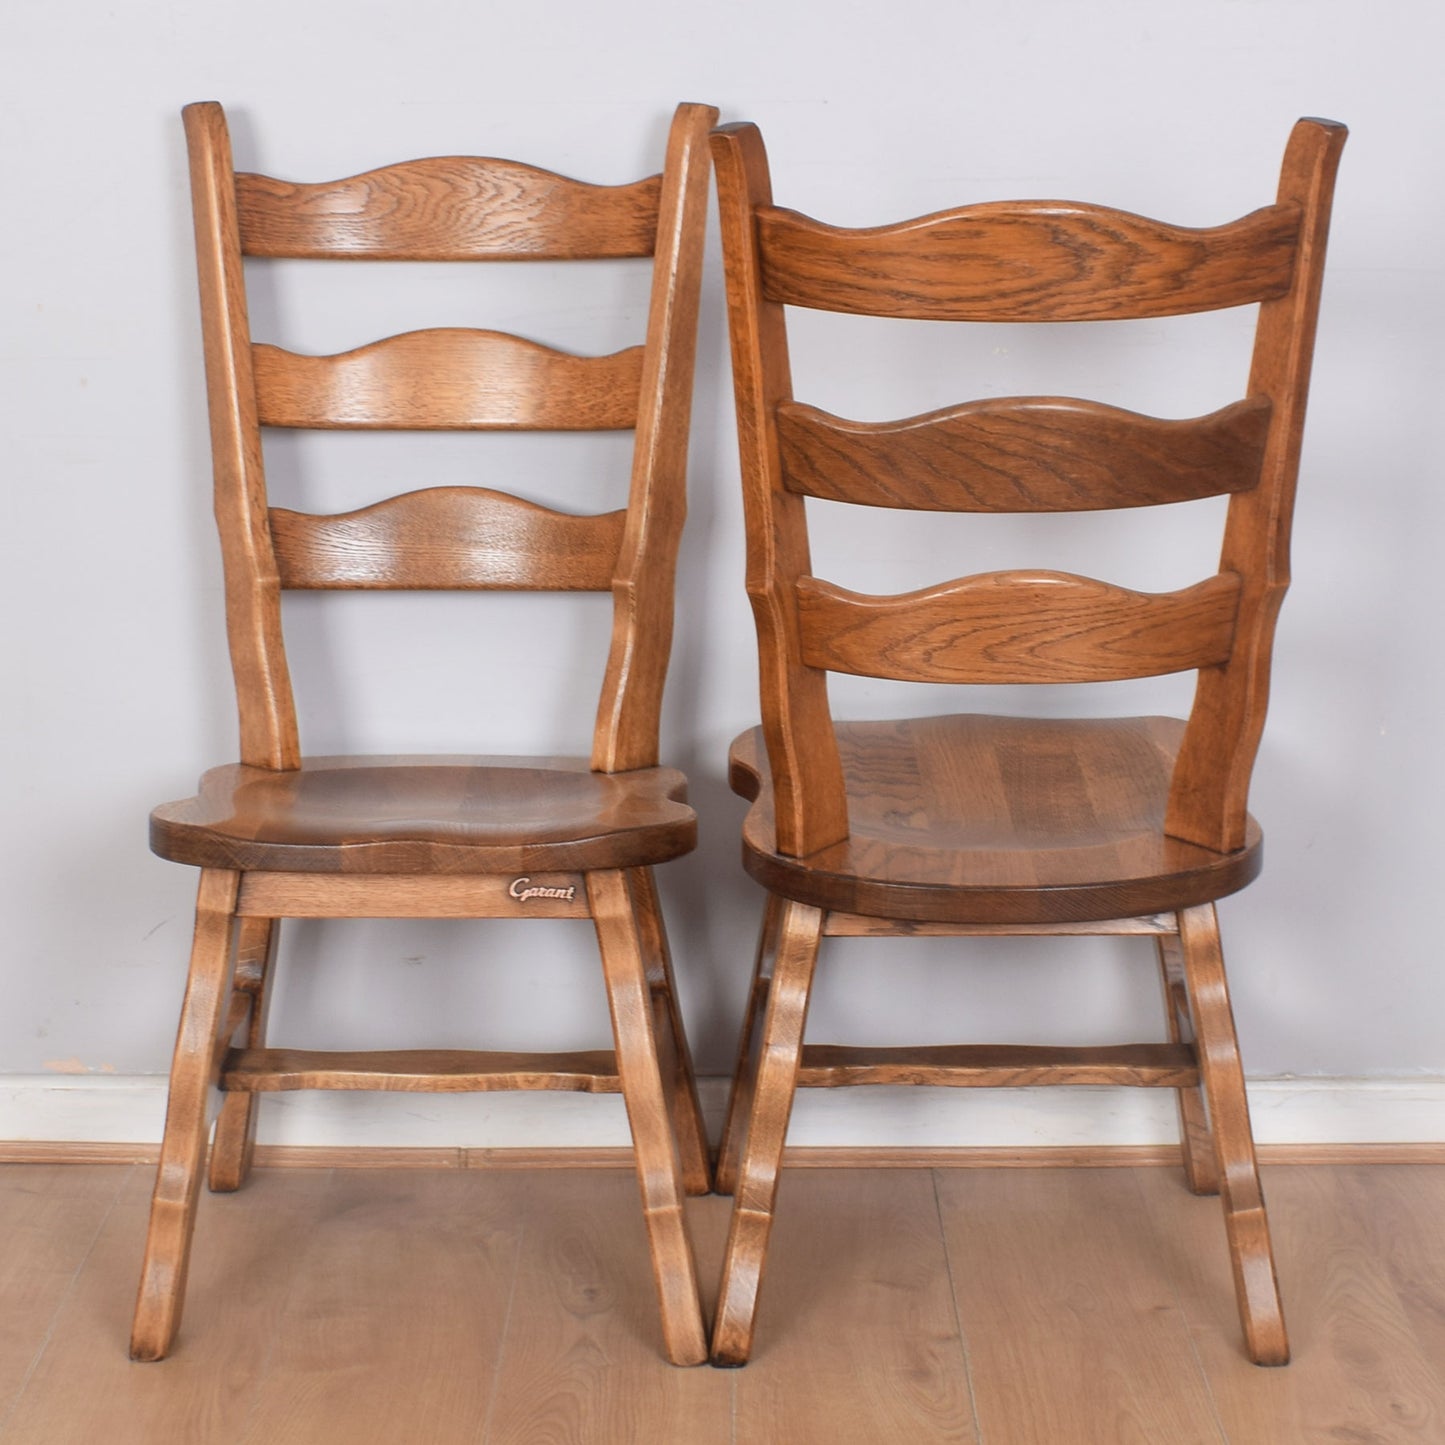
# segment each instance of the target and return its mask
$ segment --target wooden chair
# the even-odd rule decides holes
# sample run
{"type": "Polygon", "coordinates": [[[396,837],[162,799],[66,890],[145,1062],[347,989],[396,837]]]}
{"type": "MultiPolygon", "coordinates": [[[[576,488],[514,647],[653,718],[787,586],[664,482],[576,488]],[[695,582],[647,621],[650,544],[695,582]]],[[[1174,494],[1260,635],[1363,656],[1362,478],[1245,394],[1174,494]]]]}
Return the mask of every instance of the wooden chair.
{"type": "Polygon", "coordinates": [[[659,707],[671,638],[675,558],[685,510],[685,470],[707,187],[709,106],[678,107],[662,174],[626,186],[596,187],[505,160],[447,157],[394,165],[335,183],[296,184],[234,171],[224,114],[216,103],[186,107],[219,528],[240,726],[240,761],[206,773],[197,797],[154,810],[151,838],[156,853],[201,870],[197,919],[131,1346],[135,1359],[163,1358],[178,1327],[205,1148],[208,1097],[217,1081],[225,1092],[210,1158],[211,1189],[235,1190],[249,1172],[258,1092],[304,1088],[462,1091],[536,1089],[623,1092],[632,1132],[669,1360],[700,1364],[706,1347],[681,1196],[708,1192],[706,1148],[652,869],[695,846],[695,822],[681,773],[658,766],[659,707]],[[288,588],[611,590],[614,620],[591,757],[302,757],[280,623],[280,592],[288,588]],[[552,1055],[441,1051],[342,1054],[265,1048],[267,1005],[281,917],[593,918],[599,943],[617,1050],[552,1055]],[[308,357],[250,341],[242,257],[448,261],[655,257],[646,342],[606,357],[577,357],[500,332],[454,329],[409,332],[338,356],[308,357]],[[627,508],[579,517],[471,486],[414,491],[341,516],[308,515],[268,506],[260,437],[264,428],[636,430],[627,508]]]}
{"type": "Polygon", "coordinates": [[[1301,120],[1290,137],[1276,203],[1214,230],[1183,229],[1097,206],[1050,202],[982,204],[868,230],[837,229],[773,204],[765,150],[751,124],[714,132],[748,537],[748,581],[759,637],[763,723],[732,746],[731,785],[753,803],[744,826],[744,865],[769,895],[715,1187],[736,1195],[712,1353],[717,1364],[747,1360],[794,1088],[873,1084],[991,1085],[1134,1084],[1178,1090],[1186,1179],[1197,1193],[1221,1192],[1247,1349],[1256,1363],[1284,1364],[1288,1354],[1213,903],[1249,883],[1261,866],[1261,832],[1246,811],[1247,786],[1264,720],[1274,622],[1288,579],[1288,538],[1334,176],[1346,129],[1330,122],[1301,120]],[[1158,317],[1261,303],[1246,399],[1197,420],[1163,421],[1091,402],[1054,397],[989,399],[884,424],[847,421],[792,398],[784,307],[948,321],[1035,322],[1158,317]],[[1090,1048],[972,1046],[881,1049],[802,1045],[815,960],[821,937],[1017,934],[1144,934],[1157,941],[1170,1042],[1090,1048]],[[1064,573],[1012,571],[973,576],[898,596],[858,595],[812,575],[804,497],[939,512],[1062,512],[1152,505],[1229,494],[1219,573],[1185,590],[1151,595],[1064,573]],[[1037,720],[973,714],[888,722],[833,722],[826,693],[829,670],[912,681],[980,684],[1115,680],[1199,670],[1189,719],[1037,720]]]}

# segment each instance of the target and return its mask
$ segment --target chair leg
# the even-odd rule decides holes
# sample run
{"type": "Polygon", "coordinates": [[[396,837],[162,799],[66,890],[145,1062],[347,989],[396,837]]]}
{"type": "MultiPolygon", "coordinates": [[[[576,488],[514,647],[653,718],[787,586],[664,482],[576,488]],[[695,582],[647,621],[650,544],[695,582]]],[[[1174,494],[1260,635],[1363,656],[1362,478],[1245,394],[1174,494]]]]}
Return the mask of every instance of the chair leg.
{"type": "MultiPolygon", "coordinates": [[[[1202,1084],[1177,1089],[1182,1162],[1188,1187],[1195,1195],[1214,1195],[1220,1191],[1214,1153],[1214,1144],[1206,1111],[1202,1084]]],[[[1195,1031],[1190,1013],[1181,943],[1176,935],[1156,937],[1166,1014],[1171,1042],[1191,1044],[1195,1042],[1195,1031]]]]}
{"type": "Polygon", "coordinates": [[[159,1360],[168,1353],[180,1322],[206,1142],[208,1105],[219,1067],[222,1032],[230,997],[229,976],[240,874],[207,869],[201,873],[193,947],[172,1067],[165,1124],[130,1347],[132,1359],[159,1360]]]}
{"type": "Polygon", "coordinates": [[[727,1112],[715,1170],[714,1191],[720,1194],[730,1195],[735,1192],[741,1148],[755,1089],[759,1055],[754,1043],[766,1005],[777,943],[782,904],[776,895],[769,893],[760,932],[751,984],[742,1025],[737,1060],[732,1079],[727,1112]]]}
{"type": "Polygon", "coordinates": [[[781,909],[779,940],[762,1030],[760,1053],[746,1142],[742,1153],[725,1259],[712,1350],[713,1363],[725,1366],[744,1365],[751,1352],[755,1313],[775,1207],[782,1153],[796,1086],[812,979],[823,925],[822,911],[790,900],[781,909]]]}
{"type": "Polygon", "coordinates": [[[1282,1365],[1289,1361],[1289,1349],[1278,1289],[1264,1199],[1257,1168],[1241,1064],[1214,907],[1210,904],[1179,911],[1184,976],[1197,1034],[1201,1072],[1210,1115],[1237,1299],[1249,1357],[1258,1365],[1282,1365]]]}
{"type": "Polygon", "coordinates": [[[665,1350],[670,1362],[680,1365],[700,1364],[706,1359],[706,1344],[693,1253],[684,1218],[684,1193],[678,1148],[671,1128],[654,1027],[654,1013],[644,957],[644,945],[628,875],[618,870],[587,874],[588,898],[598,936],[616,1046],[617,1064],[632,1134],[656,1284],[659,1292],[665,1350]]]}
{"type": "MultiPolygon", "coordinates": [[[[248,917],[240,920],[236,962],[233,980],[233,1007],[239,1001],[246,1027],[246,1048],[264,1048],[276,951],[280,931],[279,920],[248,917]]],[[[256,1093],[238,1091],[225,1094],[216,1123],[209,1164],[208,1185],[212,1192],[234,1192],[245,1183],[251,1169],[260,1099],[256,1093]]]]}
{"type": "Polygon", "coordinates": [[[631,875],[653,1005],[654,1020],[664,1091],[680,1156],[684,1186],[689,1195],[707,1195],[711,1190],[707,1138],[689,1049],[680,1010],[673,967],[653,871],[643,867],[631,875]]]}

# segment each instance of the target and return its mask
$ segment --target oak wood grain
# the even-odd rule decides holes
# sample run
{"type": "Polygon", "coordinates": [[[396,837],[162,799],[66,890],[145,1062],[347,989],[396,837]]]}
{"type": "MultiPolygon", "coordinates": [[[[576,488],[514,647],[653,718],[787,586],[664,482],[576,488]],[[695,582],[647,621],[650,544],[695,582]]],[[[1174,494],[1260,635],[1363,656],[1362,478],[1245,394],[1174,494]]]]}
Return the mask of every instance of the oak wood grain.
{"type": "Polygon", "coordinates": [[[887,226],[853,229],[830,226],[793,211],[760,205],[756,214],[764,293],[772,302],[859,314],[957,321],[1071,321],[1161,317],[1241,305],[1281,297],[1291,286],[1301,209],[1285,201],[1226,225],[1203,229],[1181,228],[1110,208],[1067,202],[987,202],[887,226]]]}
{"type": "Polygon", "coordinates": [[[268,513],[282,588],[608,590],[615,570],[626,515],[623,510],[594,516],[564,513],[484,488],[446,487],[406,493],[345,514],[315,515],[272,507],[268,513]]]}
{"type": "Polygon", "coordinates": [[[832,1045],[804,1045],[796,1086],[831,1088],[864,1085],[902,1085],[1012,1087],[1035,1087],[1043,1085],[1119,1085],[1180,1088],[1197,1084],[1199,1075],[1192,1047],[1173,1043],[1090,1046],[1054,1046],[993,1044],[917,1046],[884,1048],[832,1045]]]}
{"type": "Polygon", "coordinates": [[[569,259],[652,255],[663,179],[657,176],[619,186],[596,186],[515,161],[454,155],[399,163],[337,181],[299,184],[248,172],[235,176],[241,240],[247,255],[278,258],[388,260],[569,259]]]}
{"type": "Polygon", "coordinates": [[[663,767],[616,774],[592,773],[584,760],[416,755],[309,757],[295,770],[276,772],[228,764],[204,774],[199,795],[152,811],[152,850],[177,862],[287,872],[418,874],[568,872],[592,868],[645,866],[682,855],[695,843],[696,819],[686,803],[684,775],[663,767]]]}
{"type": "Polygon", "coordinates": [[[408,1092],[480,1092],[530,1090],[615,1093],[621,1088],[612,1051],[578,1051],[554,1053],[425,1049],[355,1052],[265,1048],[230,1049],[224,1059],[219,1084],[224,1090],[254,1093],[304,1089],[377,1090],[408,1092]]]}
{"type": "Polygon", "coordinates": [[[243,874],[238,914],[298,918],[589,918],[583,874],[528,872],[513,877],[484,874],[438,875],[416,874],[320,874],[250,871],[243,874]]]}
{"type": "Polygon", "coordinates": [[[898,421],[867,423],[840,418],[803,403],[783,402],[776,413],[782,475],[789,491],[854,504],[941,511],[1018,513],[1093,510],[1163,504],[1246,490],[1257,484],[1271,407],[1266,399],[1243,400],[1203,417],[1168,421],[1098,403],[1059,397],[1017,397],[974,401],[898,421]]]}
{"type": "Polygon", "coordinates": [[[1096,682],[1151,676],[1217,665],[1230,658],[1241,582],[1233,574],[1220,574],[1175,593],[1149,594],[1066,573],[1010,571],[981,574],[895,596],[863,595],[810,576],[797,582],[798,627],[801,659],[819,669],[918,682],[977,684],[1096,682]]]}
{"type": "Polygon", "coordinates": [[[634,427],[643,356],[641,346],[598,357],[572,355],[507,333],[459,328],[441,328],[392,336],[344,353],[327,356],[304,355],[267,344],[253,345],[258,420],[264,427],[387,430],[475,429],[622,430],[634,427]]]}
{"type": "Polygon", "coordinates": [[[1233,893],[1255,878],[1262,864],[1262,838],[1254,825],[1245,850],[1223,855],[1169,838],[1163,824],[1171,770],[1183,724],[1171,719],[1018,719],[977,715],[838,724],[836,730],[848,781],[850,836],[845,842],[793,859],[777,846],[770,778],[759,729],[741,735],[730,753],[732,785],[753,803],[743,825],[744,867],[766,889],[828,909],[913,923],[1068,924],[1156,914],[1233,893]]]}

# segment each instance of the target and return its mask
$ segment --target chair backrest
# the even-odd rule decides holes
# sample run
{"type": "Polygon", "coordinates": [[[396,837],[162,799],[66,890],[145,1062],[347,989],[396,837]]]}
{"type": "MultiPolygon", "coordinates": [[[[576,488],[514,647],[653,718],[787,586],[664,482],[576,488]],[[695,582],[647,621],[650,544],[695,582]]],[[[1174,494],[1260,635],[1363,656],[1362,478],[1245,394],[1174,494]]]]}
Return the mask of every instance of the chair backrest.
{"type": "Polygon", "coordinates": [[[844,784],[826,696],[827,671],[948,684],[1103,681],[1198,669],[1197,692],[1172,780],[1166,831],[1223,853],[1243,847],[1248,782],[1264,721],[1274,624],[1288,580],[1289,533],[1334,178],[1346,128],[1329,121],[1301,120],[1290,135],[1276,203],[1216,229],[1185,229],[1102,207],[1060,202],[984,203],[872,229],[839,229],[773,205],[766,153],[755,125],[731,125],[714,133],[748,534],[748,583],[759,635],[763,712],[781,852],[802,857],[848,836],[844,784]],[[1047,322],[1158,317],[1260,303],[1246,398],[1197,420],[1162,420],[1087,401],[1053,397],[989,399],[886,424],[843,420],[793,399],[783,307],[950,321],[1047,322]],[[1230,495],[1218,574],[1182,591],[1152,595],[1065,573],[1011,571],[972,576],[896,597],[849,592],[811,575],[805,496],[876,506],[956,512],[1074,511],[1159,504],[1222,494],[1230,495]]]}
{"type": "Polygon", "coordinates": [[[301,753],[281,626],[280,592],[286,588],[611,590],[615,617],[593,743],[592,768],[614,772],[657,764],[660,695],[671,643],[675,560],[685,509],[685,474],[708,174],[705,141],[717,111],[684,103],[675,113],[662,174],[621,186],[592,186],[511,161],[468,157],[419,159],[330,183],[296,184],[234,171],[224,112],[210,101],[186,107],[218,521],[224,561],[228,634],[239,709],[242,763],[274,769],[295,768],[301,753]],[[250,340],[243,258],[457,261],[655,257],[646,341],[609,357],[578,357],[493,330],[437,329],[405,333],[335,356],[304,356],[250,340]],[[635,430],[628,506],[594,516],[567,515],[488,488],[445,487],[414,491],[344,515],[316,516],[272,507],[268,503],[261,439],[263,428],[635,430]]]}

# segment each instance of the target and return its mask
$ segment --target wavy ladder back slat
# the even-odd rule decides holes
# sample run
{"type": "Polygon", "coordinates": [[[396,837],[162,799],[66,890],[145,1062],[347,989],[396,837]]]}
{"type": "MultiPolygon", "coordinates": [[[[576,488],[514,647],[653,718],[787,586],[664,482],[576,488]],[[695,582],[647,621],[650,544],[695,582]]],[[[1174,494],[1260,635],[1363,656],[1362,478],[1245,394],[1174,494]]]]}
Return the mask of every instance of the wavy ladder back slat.
{"type": "Polygon", "coordinates": [[[196,936],[132,1339],[134,1357],[155,1360],[168,1353],[179,1324],[212,1084],[224,1091],[208,1176],[214,1190],[238,1189],[248,1174],[260,1095],[290,1089],[622,1091],[631,1127],[668,1359],[697,1365],[707,1354],[693,1258],[679,1201],[710,1186],[705,1140],[652,867],[691,850],[697,833],[681,773],[659,766],[658,729],[682,520],[712,107],[679,106],[661,174],[624,186],[593,186],[508,160],[446,157],[392,165],[335,183],[301,184],[235,172],[222,108],[208,103],[187,107],[215,486],[240,728],[240,761],[206,772],[197,796],[154,809],[150,833],[156,853],[203,870],[196,936]],[[615,618],[590,758],[462,756],[302,757],[281,627],[282,589],[610,591],[615,618]],[[265,1036],[281,917],[591,918],[597,933],[615,1047],[561,1054],[429,1049],[335,1054],[268,1048],[265,1036]],[[648,328],[642,342],[609,356],[576,356],[518,336],[463,327],[409,331],[333,356],[305,356],[251,338],[243,258],[452,262],[653,258],[648,328]],[[634,431],[626,505],[599,515],[575,515],[486,487],[426,486],[341,514],[316,516],[269,503],[261,429],[634,431]]]}
{"type": "Polygon", "coordinates": [[[761,136],[750,124],[714,131],[748,547],[747,579],[758,632],[763,724],[733,744],[731,782],[753,804],[744,825],[744,864],[769,895],[717,1176],[737,1199],[712,1347],[718,1363],[747,1360],[793,1089],[886,1083],[964,1086],[1113,1081],[1178,1089],[1187,1180],[1198,1192],[1222,1191],[1246,1347],[1258,1363],[1282,1363],[1288,1356],[1214,918],[1213,901],[1246,885],[1260,871],[1261,835],[1245,806],[1264,715],[1274,621],[1286,583],[1289,531],[1333,182],[1346,131],[1332,122],[1303,120],[1292,131],[1275,203],[1218,228],[1189,229],[1102,207],[1055,201],[975,204],[894,225],[842,230],[775,205],[761,136]],[[1261,308],[1246,397],[1208,415],[1169,421],[1067,396],[990,397],[890,422],[834,416],[792,396],[785,306],[933,321],[1048,322],[1158,318],[1249,304],[1261,308]],[[972,1046],[863,1050],[802,1045],[815,954],[823,937],[1036,933],[1152,934],[1165,983],[1169,1043],[1086,1049],[972,1046]],[[891,596],[862,595],[813,575],[804,498],[935,512],[1073,512],[1159,505],[1228,496],[1220,570],[1191,586],[1156,595],[1073,574],[1018,570],[962,577],[891,596]],[[1196,671],[1196,701],[1188,719],[1006,719],[986,714],[835,725],[827,703],[827,672],[953,685],[1094,682],[1196,671]]]}

